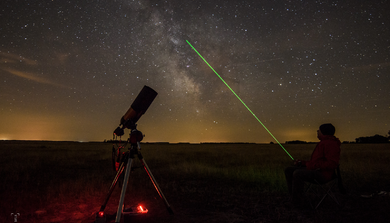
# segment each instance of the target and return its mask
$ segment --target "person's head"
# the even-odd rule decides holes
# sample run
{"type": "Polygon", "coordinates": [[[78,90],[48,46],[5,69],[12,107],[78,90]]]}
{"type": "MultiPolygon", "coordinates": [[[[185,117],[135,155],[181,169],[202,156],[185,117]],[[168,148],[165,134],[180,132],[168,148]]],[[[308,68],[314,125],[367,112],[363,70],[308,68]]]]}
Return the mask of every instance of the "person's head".
{"type": "Polygon", "coordinates": [[[317,132],[317,137],[319,138],[324,135],[326,135],[333,136],[335,132],[335,127],[330,123],[325,123],[327,124],[322,124],[319,128],[319,130],[317,132]]]}

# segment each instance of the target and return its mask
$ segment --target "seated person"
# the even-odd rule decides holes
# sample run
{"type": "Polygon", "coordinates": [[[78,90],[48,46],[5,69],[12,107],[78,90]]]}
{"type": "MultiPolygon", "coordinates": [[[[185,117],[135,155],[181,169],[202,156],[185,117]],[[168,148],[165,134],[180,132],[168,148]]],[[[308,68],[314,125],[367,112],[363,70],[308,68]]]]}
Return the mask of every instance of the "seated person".
{"type": "Polygon", "coordinates": [[[331,123],[321,125],[317,131],[317,138],[321,141],[316,146],[309,161],[298,160],[294,161],[294,166],[288,167],[285,170],[285,174],[289,192],[292,197],[293,204],[298,205],[302,205],[303,203],[304,182],[311,182],[316,179],[320,183],[325,183],[332,179],[335,169],[339,166],[340,152],[340,147],[341,143],[339,139],[334,136],[335,128],[331,123]]]}

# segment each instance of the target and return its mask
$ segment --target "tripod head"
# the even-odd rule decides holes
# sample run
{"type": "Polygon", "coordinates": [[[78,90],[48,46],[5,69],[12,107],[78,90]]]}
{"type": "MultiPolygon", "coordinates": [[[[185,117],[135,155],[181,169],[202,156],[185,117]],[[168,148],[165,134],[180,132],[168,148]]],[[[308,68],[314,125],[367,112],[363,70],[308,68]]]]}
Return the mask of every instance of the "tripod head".
{"type": "Polygon", "coordinates": [[[142,132],[136,129],[132,129],[130,134],[129,141],[131,144],[135,144],[142,141],[142,140],[144,136],[142,132]]]}
{"type": "MultiPolygon", "coordinates": [[[[142,141],[142,140],[144,136],[141,131],[137,130],[136,125],[137,124],[133,124],[133,125],[130,132],[129,139],[128,141],[132,144],[134,144],[138,142],[142,141]]],[[[114,131],[114,135],[119,136],[125,135],[124,134],[124,129],[120,127],[116,127],[118,128],[114,131]]]]}

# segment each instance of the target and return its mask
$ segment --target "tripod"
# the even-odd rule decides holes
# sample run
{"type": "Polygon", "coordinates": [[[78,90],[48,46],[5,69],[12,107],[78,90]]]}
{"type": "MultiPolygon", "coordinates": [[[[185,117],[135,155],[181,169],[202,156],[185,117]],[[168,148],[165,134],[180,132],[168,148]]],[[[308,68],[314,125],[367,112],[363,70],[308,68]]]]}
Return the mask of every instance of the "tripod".
{"type": "Polygon", "coordinates": [[[125,169],[125,173],[122,187],[121,194],[115,221],[116,223],[120,222],[121,215],[123,212],[123,206],[126,190],[130,175],[132,163],[136,156],[138,157],[153,184],[159,195],[163,200],[166,206],[169,213],[173,215],[173,211],[156,181],[144,159],[140,151],[140,142],[143,138],[142,132],[138,131],[135,126],[132,126],[130,136],[128,140],[130,143],[130,147],[127,152],[124,153],[121,160],[121,163],[118,169],[115,177],[111,185],[107,196],[105,200],[98,213],[99,216],[101,212],[104,213],[104,210],[113,191],[117,183],[119,178],[122,174],[125,169]]]}

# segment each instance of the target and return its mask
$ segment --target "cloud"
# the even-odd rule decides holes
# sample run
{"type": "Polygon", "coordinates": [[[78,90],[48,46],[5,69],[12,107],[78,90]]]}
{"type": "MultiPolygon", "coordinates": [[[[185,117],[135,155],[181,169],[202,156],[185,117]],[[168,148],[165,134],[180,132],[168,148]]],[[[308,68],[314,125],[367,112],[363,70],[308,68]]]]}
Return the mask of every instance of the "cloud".
{"type": "Polygon", "coordinates": [[[37,82],[38,83],[46,84],[58,87],[65,88],[69,88],[69,87],[64,85],[53,82],[52,81],[45,78],[39,77],[36,74],[25,72],[10,68],[0,68],[3,70],[7,72],[16,76],[20,77],[37,82]]]}
{"type": "MultiPolygon", "coordinates": [[[[51,85],[54,86],[64,88],[71,88],[67,86],[62,84],[59,84],[48,79],[43,77],[40,77],[40,75],[29,72],[21,71],[21,70],[14,67],[24,66],[27,69],[35,67],[39,65],[38,61],[36,60],[29,59],[19,55],[15,54],[0,52],[0,63],[2,63],[2,65],[0,69],[16,76],[30,80],[38,83],[51,85]]],[[[62,64],[66,59],[68,54],[63,54],[65,55],[60,55],[59,60],[62,64]]]]}
{"type": "Polygon", "coordinates": [[[28,59],[24,57],[19,55],[6,53],[2,52],[0,52],[0,62],[3,63],[13,63],[22,62],[28,65],[36,65],[39,63],[35,60],[28,59]]]}

